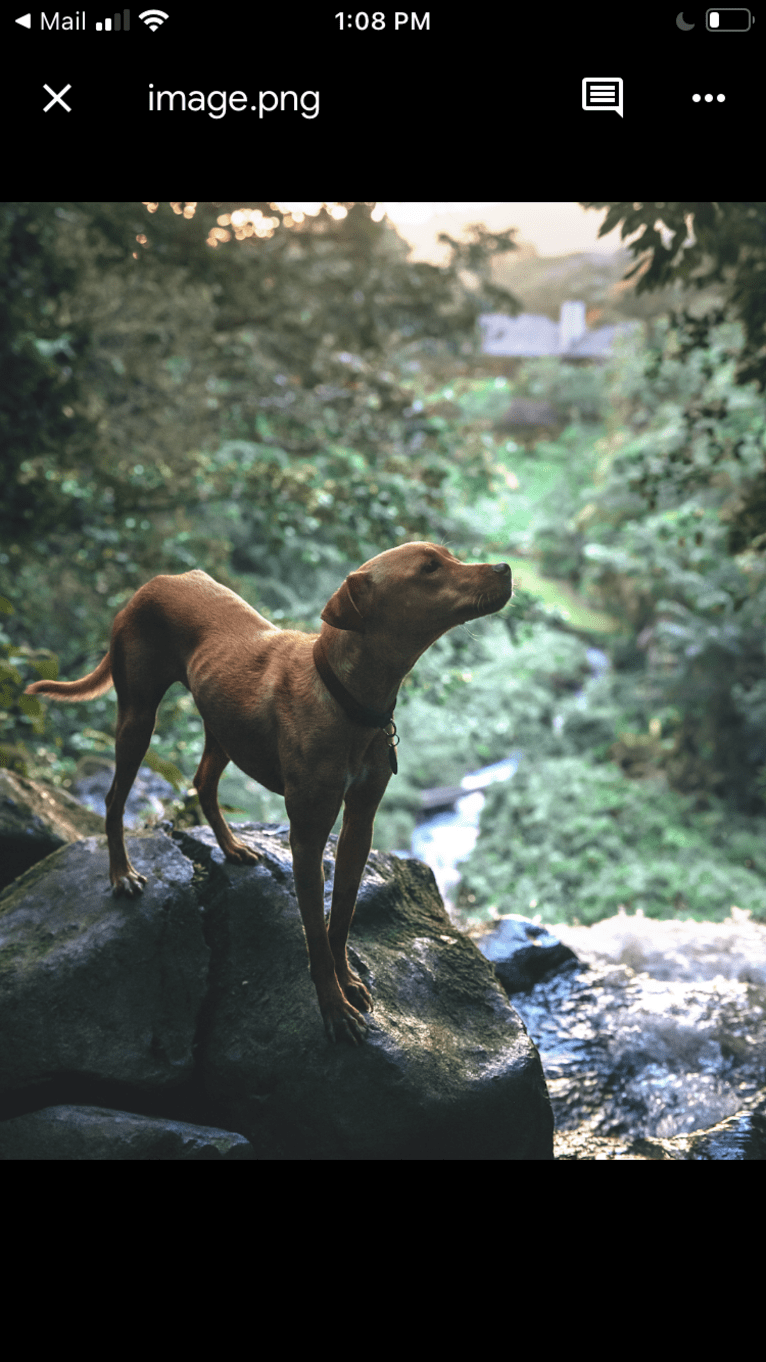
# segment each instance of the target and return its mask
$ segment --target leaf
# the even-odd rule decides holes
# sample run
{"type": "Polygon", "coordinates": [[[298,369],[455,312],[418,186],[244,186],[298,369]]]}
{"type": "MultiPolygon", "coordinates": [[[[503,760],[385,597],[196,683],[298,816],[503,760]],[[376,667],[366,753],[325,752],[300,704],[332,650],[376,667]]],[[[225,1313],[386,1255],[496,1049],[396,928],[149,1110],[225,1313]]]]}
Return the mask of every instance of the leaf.
{"type": "Polygon", "coordinates": [[[181,770],[171,761],[160,756],[150,749],[144,758],[144,764],[167,781],[178,791],[185,791],[188,786],[188,780],[181,770]]]}

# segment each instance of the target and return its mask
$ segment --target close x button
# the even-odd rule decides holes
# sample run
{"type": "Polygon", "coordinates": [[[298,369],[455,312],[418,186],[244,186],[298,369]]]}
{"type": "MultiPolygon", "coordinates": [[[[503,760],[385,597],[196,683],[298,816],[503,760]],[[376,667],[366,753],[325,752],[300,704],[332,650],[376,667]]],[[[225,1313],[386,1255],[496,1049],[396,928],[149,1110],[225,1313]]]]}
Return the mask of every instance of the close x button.
{"type": "Polygon", "coordinates": [[[57,93],[52,90],[50,86],[44,83],[44,88],[52,98],[44,107],[44,112],[48,112],[54,105],[59,104],[66,112],[72,112],[71,107],[64,101],[63,96],[72,88],[70,83],[57,93]]]}

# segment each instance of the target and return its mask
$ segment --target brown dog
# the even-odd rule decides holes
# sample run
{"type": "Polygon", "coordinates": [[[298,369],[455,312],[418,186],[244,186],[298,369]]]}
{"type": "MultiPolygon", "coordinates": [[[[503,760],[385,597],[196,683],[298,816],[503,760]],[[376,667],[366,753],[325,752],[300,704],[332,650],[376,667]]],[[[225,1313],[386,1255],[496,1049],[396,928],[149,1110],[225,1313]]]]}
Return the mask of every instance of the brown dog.
{"type": "Polygon", "coordinates": [[[219,808],[216,788],[229,759],[267,788],[284,796],[289,820],[296,892],[307,941],[311,973],[328,1036],[358,1041],[367,1029],[359,1011],[373,1008],[369,991],[348,965],[346,943],[361,878],[371,845],[374,816],[396,763],[392,717],[400,683],[426,648],[451,627],[499,610],[512,595],[512,576],[508,564],[464,565],[446,549],[427,542],[411,542],[379,554],[349,575],[323,609],[321,635],[278,629],[238,596],[200,570],[156,577],[140,588],[114,621],[109,652],[92,674],[75,682],[36,681],[26,691],[70,701],[90,700],[115,686],[118,699],[115,778],[106,799],[110,876],[115,895],[140,893],[147,878],[133,868],[126,854],[122,823],[126,798],[151,740],[158,704],[171,683],[181,681],[191,692],[205,724],[205,748],[194,782],[203,810],[228,861],[253,864],[260,856],[233,835],[219,808]],[[325,927],[322,860],[326,843],[342,802],[346,806],[337,851],[330,920],[325,927]]]}

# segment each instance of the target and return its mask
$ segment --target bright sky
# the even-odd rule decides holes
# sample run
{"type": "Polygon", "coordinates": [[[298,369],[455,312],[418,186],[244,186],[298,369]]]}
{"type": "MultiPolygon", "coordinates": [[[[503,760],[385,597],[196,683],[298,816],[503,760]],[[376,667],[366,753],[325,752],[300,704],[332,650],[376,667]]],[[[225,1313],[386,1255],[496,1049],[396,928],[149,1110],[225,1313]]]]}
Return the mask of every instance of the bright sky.
{"type": "Polygon", "coordinates": [[[436,244],[436,232],[452,229],[452,235],[461,223],[483,221],[491,231],[512,227],[518,228],[516,240],[530,242],[541,256],[559,255],[577,252],[613,252],[621,245],[619,227],[602,240],[597,236],[607,210],[584,210],[576,203],[432,202],[387,202],[380,205],[405,239],[412,244],[415,258],[437,260],[444,254],[436,244]]]}

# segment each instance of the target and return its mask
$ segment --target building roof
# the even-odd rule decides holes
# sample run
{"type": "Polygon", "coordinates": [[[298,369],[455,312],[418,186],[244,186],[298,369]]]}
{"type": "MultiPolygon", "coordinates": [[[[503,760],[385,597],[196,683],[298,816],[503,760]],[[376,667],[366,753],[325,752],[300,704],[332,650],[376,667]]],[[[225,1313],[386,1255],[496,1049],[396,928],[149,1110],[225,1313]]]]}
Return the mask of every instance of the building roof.
{"type": "Polygon", "coordinates": [[[585,303],[580,301],[568,301],[562,304],[558,323],[543,315],[521,313],[516,318],[497,313],[483,314],[478,318],[482,335],[481,352],[487,355],[528,357],[555,356],[574,358],[607,358],[611,352],[615,338],[641,328],[641,323],[637,321],[588,329],[585,323],[585,303]]]}

